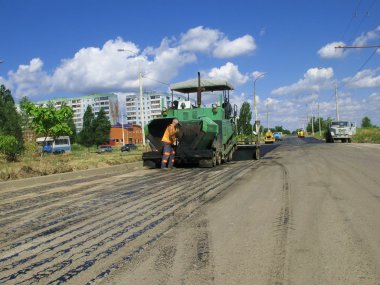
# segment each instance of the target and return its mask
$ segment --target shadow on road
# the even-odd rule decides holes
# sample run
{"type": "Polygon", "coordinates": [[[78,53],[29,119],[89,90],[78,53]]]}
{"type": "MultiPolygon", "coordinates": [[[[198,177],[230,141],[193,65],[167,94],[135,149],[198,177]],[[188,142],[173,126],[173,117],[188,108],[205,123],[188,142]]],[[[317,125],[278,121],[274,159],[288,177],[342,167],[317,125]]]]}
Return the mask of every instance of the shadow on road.
{"type": "MultiPolygon", "coordinates": [[[[233,161],[237,161],[252,160],[254,156],[255,150],[255,146],[253,145],[251,146],[239,146],[238,150],[235,152],[233,157],[233,161]]],[[[261,157],[266,157],[264,156],[282,144],[278,143],[275,143],[273,144],[262,144],[260,147],[260,151],[261,157]]]]}

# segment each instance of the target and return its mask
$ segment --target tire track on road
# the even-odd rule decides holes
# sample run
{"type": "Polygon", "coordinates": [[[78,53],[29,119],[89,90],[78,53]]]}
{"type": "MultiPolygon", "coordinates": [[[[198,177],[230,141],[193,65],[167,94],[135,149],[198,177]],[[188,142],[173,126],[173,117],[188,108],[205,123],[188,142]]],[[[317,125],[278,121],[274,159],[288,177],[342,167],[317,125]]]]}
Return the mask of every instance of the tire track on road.
{"type": "Polygon", "coordinates": [[[291,188],[289,182],[288,171],[286,167],[282,164],[277,161],[271,161],[272,164],[280,167],[282,172],[282,176],[281,203],[281,208],[279,213],[274,223],[276,237],[274,250],[273,253],[273,257],[272,266],[270,272],[270,278],[268,284],[272,284],[281,285],[286,283],[286,276],[287,250],[288,237],[290,229],[293,229],[293,219],[291,201],[290,196],[291,188]]]}
{"type": "MultiPolygon", "coordinates": [[[[9,243],[6,248],[2,247],[2,258],[0,262],[5,263],[0,274],[0,282],[7,282],[19,280],[17,284],[32,284],[36,282],[45,282],[54,278],[53,284],[59,284],[83,274],[87,269],[99,264],[100,260],[105,260],[111,272],[119,263],[113,266],[110,257],[116,255],[121,263],[126,261],[129,255],[120,254],[121,249],[125,249],[130,244],[137,243],[128,249],[131,255],[136,254],[157,239],[173,225],[169,220],[177,212],[202,200],[202,196],[216,189],[222,189],[234,182],[234,176],[238,175],[247,168],[247,164],[231,164],[224,167],[209,171],[203,170],[177,170],[172,173],[159,174],[156,179],[129,197],[121,200],[122,195],[127,189],[119,188],[95,199],[106,199],[109,203],[101,206],[104,213],[83,218],[80,222],[76,221],[71,225],[65,225],[66,229],[61,228],[54,231],[44,225],[57,224],[56,220],[50,221],[48,220],[40,227],[50,232],[41,232],[13,243],[9,243]],[[182,179],[178,187],[166,187],[166,182],[176,178],[182,179]],[[135,199],[126,209],[122,205],[131,202],[131,197],[135,199]],[[190,179],[194,180],[191,187],[187,187],[190,179]]],[[[107,269],[100,272],[96,278],[105,274],[107,269]]],[[[135,185],[140,185],[137,180],[135,185]]]]}

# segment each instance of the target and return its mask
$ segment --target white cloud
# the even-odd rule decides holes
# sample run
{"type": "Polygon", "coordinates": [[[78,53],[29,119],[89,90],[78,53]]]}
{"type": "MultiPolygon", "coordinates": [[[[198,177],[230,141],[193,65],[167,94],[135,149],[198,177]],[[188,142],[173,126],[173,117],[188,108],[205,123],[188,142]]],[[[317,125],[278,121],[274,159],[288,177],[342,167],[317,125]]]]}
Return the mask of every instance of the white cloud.
{"type": "Polygon", "coordinates": [[[226,38],[223,39],[219,42],[218,42],[216,47],[213,53],[214,56],[220,58],[228,58],[237,56],[245,54],[252,52],[256,49],[256,46],[255,41],[253,37],[249,35],[244,36],[231,41],[226,38]]]}
{"type": "Polygon", "coordinates": [[[256,48],[255,39],[250,35],[245,35],[241,37],[237,38],[233,40],[229,40],[223,33],[218,30],[214,29],[205,28],[202,26],[198,26],[187,31],[186,33],[182,34],[179,43],[179,48],[184,51],[195,52],[205,52],[210,53],[214,56],[218,58],[229,58],[246,54],[253,52],[256,48]]]}
{"type": "Polygon", "coordinates": [[[234,86],[243,84],[247,82],[250,76],[242,74],[239,70],[237,66],[230,62],[227,62],[226,64],[218,68],[213,68],[207,73],[208,77],[213,78],[223,79],[229,82],[234,85],[234,86]]]}
{"type": "MultiPolygon", "coordinates": [[[[20,65],[16,71],[10,71],[7,78],[0,78],[1,82],[5,82],[11,88],[14,95],[18,98],[25,95],[30,97],[60,92],[71,93],[118,92],[124,92],[136,90],[139,86],[138,75],[140,69],[143,74],[143,88],[150,88],[161,87],[160,82],[170,82],[178,73],[182,66],[197,61],[197,53],[201,52],[220,57],[231,57],[249,53],[255,49],[254,39],[248,35],[229,41],[221,31],[200,26],[189,30],[180,36],[179,40],[172,38],[164,38],[159,47],[148,47],[141,49],[133,42],[125,41],[120,37],[108,41],[101,47],[86,47],[81,49],[70,58],[64,59],[56,69],[50,74],[44,71],[42,59],[36,58],[26,65],[20,65]],[[118,52],[118,49],[124,49],[126,52],[118,52]],[[227,49],[220,46],[225,44],[227,49]]],[[[211,74],[219,74],[238,84],[242,84],[247,80],[247,76],[240,73],[235,65],[229,63],[219,69],[214,70],[211,74]]]]}
{"type": "Polygon", "coordinates": [[[334,74],[332,67],[324,68],[319,68],[317,67],[308,69],[306,73],[304,74],[304,78],[299,80],[295,83],[287,86],[280,87],[272,91],[272,94],[277,95],[282,95],[289,94],[293,95],[308,92],[318,92],[322,88],[331,88],[332,81],[334,74]]]}
{"type": "Polygon", "coordinates": [[[344,84],[348,87],[351,88],[373,88],[380,87],[380,75],[379,73],[380,69],[370,70],[371,69],[367,69],[361,71],[357,73],[352,77],[350,77],[343,79],[344,84]]]}
{"type": "Polygon", "coordinates": [[[355,39],[353,43],[354,46],[362,46],[367,45],[369,41],[380,38],[380,25],[373,30],[366,33],[364,33],[355,39]]]}
{"type": "Polygon", "coordinates": [[[344,49],[340,48],[336,48],[336,47],[341,46],[345,46],[345,43],[341,41],[337,42],[335,42],[329,43],[324,46],[318,50],[318,53],[321,58],[331,59],[336,58],[341,58],[345,56],[345,54],[344,49]]]}
{"type": "Polygon", "coordinates": [[[190,29],[185,33],[181,35],[180,44],[181,49],[187,51],[198,51],[205,52],[210,50],[210,48],[224,35],[216,29],[210,29],[199,26],[194,28],[190,29]]]}
{"type": "MultiPolygon", "coordinates": [[[[321,58],[331,59],[335,59],[342,58],[347,55],[350,51],[340,48],[336,48],[334,47],[341,46],[346,46],[345,42],[339,41],[334,41],[336,42],[329,43],[324,46],[318,50],[318,53],[321,58]]],[[[352,44],[354,46],[363,46],[368,45],[368,43],[374,40],[376,40],[380,38],[380,25],[374,29],[368,32],[364,33],[363,33],[354,40],[352,44]]],[[[358,51],[361,49],[355,49],[358,51]]],[[[377,52],[380,53],[379,49],[377,52]]]]}
{"type": "Polygon", "coordinates": [[[30,97],[41,94],[41,93],[50,92],[51,88],[51,78],[42,70],[43,66],[42,60],[38,58],[33,58],[28,65],[20,65],[16,72],[10,71],[8,74],[8,80],[6,81],[6,85],[13,89],[16,88],[17,92],[14,94],[16,98],[21,98],[22,96],[26,96],[30,97]]]}

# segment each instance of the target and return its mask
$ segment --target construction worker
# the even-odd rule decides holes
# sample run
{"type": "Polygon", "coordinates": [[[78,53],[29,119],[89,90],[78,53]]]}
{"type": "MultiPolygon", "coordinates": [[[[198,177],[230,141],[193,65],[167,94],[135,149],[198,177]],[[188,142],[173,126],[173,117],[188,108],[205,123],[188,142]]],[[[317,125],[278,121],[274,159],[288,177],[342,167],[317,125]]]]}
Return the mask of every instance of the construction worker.
{"type": "Polygon", "coordinates": [[[178,135],[178,125],[179,121],[177,119],[173,119],[172,124],[168,125],[165,131],[161,141],[162,141],[164,146],[163,149],[163,153],[161,167],[163,169],[170,169],[173,167],[175,154],[174,146],[176,138],[178,135]]]}

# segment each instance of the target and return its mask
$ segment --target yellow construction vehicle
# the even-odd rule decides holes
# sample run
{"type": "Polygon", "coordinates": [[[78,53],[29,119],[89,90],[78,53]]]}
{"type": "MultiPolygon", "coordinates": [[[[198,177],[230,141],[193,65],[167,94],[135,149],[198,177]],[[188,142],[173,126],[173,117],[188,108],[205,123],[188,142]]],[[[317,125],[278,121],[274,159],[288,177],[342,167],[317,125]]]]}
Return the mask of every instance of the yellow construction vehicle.
{"type": "Polygon", "coordinates": [[[304,138],[305,137],[305,133],[304,130],[300,129],[302,130],[298,130],[297,135],[299,138],[304,138]]]}
{"type": "Polygon", "coordinates": [[[274,138],[273,134],[269,128],[267,132],[266,132],[264,140],[265,144],[275,143],[273,142],[275,142],[275,138],[274,138]]]}

